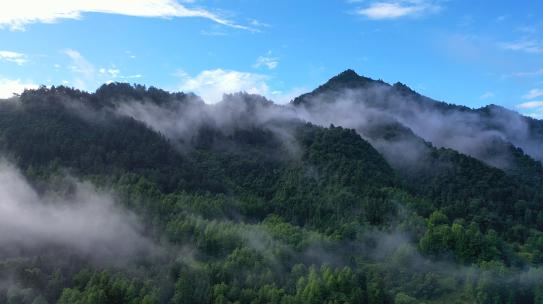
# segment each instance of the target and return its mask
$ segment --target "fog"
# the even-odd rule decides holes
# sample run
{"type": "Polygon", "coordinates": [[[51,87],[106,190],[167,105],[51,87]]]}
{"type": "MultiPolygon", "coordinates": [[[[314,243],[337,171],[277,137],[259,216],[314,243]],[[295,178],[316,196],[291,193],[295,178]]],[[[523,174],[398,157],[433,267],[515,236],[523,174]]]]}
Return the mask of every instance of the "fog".
{"type": "Polygon", "coordinates": [[[511,144],[521,148],[534,159],[543,161],[542,139],[531,132],[527,119],[514,112],[498,107],[476,110],[439,103],[410,91],[406,95],[404,87],[376,82],[362,89],[342,89],[309,96],[300,104],[283,106],[277,105],[261,96],[242,93],[224,95],[222,102],[209,106],[200,101],[166,103],[159,105],[153,102],[129,101],[118,103],[116,112],[143,122],[155,130],[163,134],[184,149],[189,148],[203,126],[212,127],[227,136],[240,129],[250,129],[258,126],[272,132],[289,150],[296,151],[297,147],[290,122],[300,120],[327,127],[331,124],[354,129],[374,146],[394,167],[409,167],[421,163],[431,150],[430,144],[436,147],[450,148],[483,161],[489,165],[507,170],[512,166],[511,144]]]}
{"type": "Polygon", "coordinates": [[[271,141],[275,140],[283,145],[281,146],[292,155],[297,155],[299,149],[290,122],[298,119],[297,113],[292,109],[277,105],[262,96],[242,93],[225,94],[221,103],[210,105],[192,100],[186,100],[160,105],[147,101],[129,101],[119,103],[115,110],[117,114],[128,116],[144,123],[151,128],[167,137],[182,151],[190,150],[202,131],[206,129],[218,132],[224,137],[220,145],[227,145],[228,138],[232,136],[239,131],[253,131],[258,128],[270,133],[274,138],[266,138],[271,141]]]}
{"type": "Polygon", "coordinates": [[[393,86],[382,84],[376,84],[367,88],[356,90],[345,89],[333,92],[328,92],[310,97],[301,105],[296,108],[303,119],[325,126],[331,123],[355,129],[391,160],[396,158],[390,151],[401,151],[406,160],[416,160],[416,156],[425,151],[425,145],[417,137],[437,147],[450,148],[479,159],[492,166],[507,169],[511,164],[511,153],[509,143],[521,148],[535,160],[543,160],[542,139],[531,133],[527,119],[514,112],[494,106],[479,110],[470,110],[464,107],[452,106],[441,104],[416,94],[402,94],[393,86]],[[396,135],[386,134],[392,128],[401,129],[402,125],[405,130],[396,130],[396,135]]]}
{"type": "Polygon", "coordinates": [[[52,194],[39,195],[16,168],[2,159],[0,163],[0,254],[15,254],[20,251],[33,251],[54,247],[69,249],[92,260],[113,259],[123,259],[151,251],[152,244],[141,233],[141,228],[135,216],[129,212],[116,205],[111,195],[99,192],[90,183],[76,182],[74,191],[68,195],[61,195],[52,194]]]}

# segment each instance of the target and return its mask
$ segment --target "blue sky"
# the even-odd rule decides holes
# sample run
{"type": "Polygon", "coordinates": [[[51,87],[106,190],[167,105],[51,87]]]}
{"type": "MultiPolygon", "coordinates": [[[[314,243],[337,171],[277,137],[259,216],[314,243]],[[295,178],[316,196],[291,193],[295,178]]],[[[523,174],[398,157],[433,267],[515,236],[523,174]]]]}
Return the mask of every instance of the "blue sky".
{"type": "Polygon", "coordinates": [[[63,84],[91,91],[107,81],[139,83],[171,90],[195,91],[209,102],[218,102],[222,93],[242,90],[262,94],[278,102],[286,102],[300,93],[311,90],[334,75],[348,68],[355,69],[359,74],[393,83],[399,81],[428,96],[442,101],[476,107],[491,103],[502,105],[536,117],[543,118],[543,0],[505,1],[431,0],[161,0],[47,0],[0,1],[0,97],[5,97],[26,87],[63,84]]]}

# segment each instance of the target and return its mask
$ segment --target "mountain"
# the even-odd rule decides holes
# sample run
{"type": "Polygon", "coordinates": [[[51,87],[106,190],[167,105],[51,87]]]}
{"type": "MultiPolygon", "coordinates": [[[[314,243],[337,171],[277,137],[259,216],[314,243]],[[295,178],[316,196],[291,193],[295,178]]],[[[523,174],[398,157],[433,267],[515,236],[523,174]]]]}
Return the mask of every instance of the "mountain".
{"type": "Polygon", "coordinates": [[[390,85],[380,80],[374,80],[358,75],[352,70],[347,70],[332,78],[328,82],[311,92],[294,99],[291,104],[308,112],[320,123],[332,123],[354,128],[377,147],[381,146],[380,152],[387,156],[389,162],[402,166],[410,162],[417,162],[409,155],[399,155],[393,152],[400,146],[409,145],[409,151],[418,150],[427,150],[423,141],[431,143],[435,147],[450,148],[478,159],[489,165],[525,179],[541,180],[540,168],[543,155],[540,148],[543,144],[543,122],[519,114],[495,105],[475,109],[439,102],[423,96],[401,83],[390,85]],[[518,168],[528,164],[535,169],[527,176],[523,176],[518,168]],[[376,137],[376,134],[390,137],[389,139],[376,137]],[[390,135],[390,130],[394,130],[395,135],[390,135]]]}
{"type": "Polygon", "coordinates": [[[225,95],[220,104],[208,105],[192,93],[172,93],[153,87],[115,83],[103,85],[94,94],[65,87],[40,88],[0,102],[0,245],[0,303],[540,303],[543,292],[541,281],[543,257],[543,172],[537,147],[542,142],[541,122],[493,105],[478,110],[434,101],[399,83],[391,85],[346,70],[313,91],[294,99],[290,105],[279,106],[261,96],[243,93],[225,95]]]}

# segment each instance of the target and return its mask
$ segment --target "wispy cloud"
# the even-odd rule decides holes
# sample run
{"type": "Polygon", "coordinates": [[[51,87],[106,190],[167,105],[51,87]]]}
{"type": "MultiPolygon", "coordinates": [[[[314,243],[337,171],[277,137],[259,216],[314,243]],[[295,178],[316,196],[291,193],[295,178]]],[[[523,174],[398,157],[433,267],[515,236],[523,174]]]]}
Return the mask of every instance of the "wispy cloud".
{"type": "Polygon", "coordinates": [[[258,68],[264,66],[271,70],[276,68],[277,67],[279,63],[278,58],[274,57],[271,56],[271,51],[267,51],[269,52],[264,56],[259,56],[256,61],[256,62],[253,66],[253,67],[258,68]]]}
{"type": "Polygon", "coordinates": [[[259,28],[266,28],[271,27],[271,25],[267,23],[259,21],[255,19],[251,19],[249,23],[254,27],[259,28]]]}
{"type": "Polygon", "coordinates": [[[419,0],[401,0],[397,1],[384,1],[374,2],[366,7],[357,9],[355,13],[366,17],[370,19],[377,20],[395,19],[408,16],[419,16],[430,13],[434,13],[440,10],[441,6],[435,1],[419,0]]]}
{"type": "Polygon", "coordinates": [[[100,68],[99,71],[101,74],[108,75],[111,77],[115,78],[120,75],[120,70],[116,68],[107,68],[109,69],[104,68],[100,68]]]}
{"type": "Polygon", "coordinates": [[[25,64],[28,60],[27,61],[27,56],[24,54],[11,51],[1,50],[0,53],[0,60],[16,63],[17,65],[21,65],[25,64]]]}
{"type": "Polygon", "coordinates": [[[532,109],[536,108],[543,107],[543,101],[532,101],[523,103],[517,105],[518,108],[525,109],[532,109]]]}
{"type": "Polygon", "coordinates": [[[495,94],[494,93],[489,91],[490,92],[486,92],[480,96],[480,99],[483,100],[491,98],[495,96],[495,94]]]}
{"type": "Polygon", "coordinates": [[[136,79],[141,78],[144,76],[141,74],[131,74],[133,75],[129,75],[123,76],[124,75],[119,76],[119,78],[124,79],[136,79]]]}
{"type": "Polygon", "coordinates": [[[510,17],[507,15],[502,15],[498,16],[495,20],[497,22],[502,22],[508,19],[510,17]]]}
{"type": "Polygon", "coordinates": [[[539,119],[543,118],[543,100],[539,100],[537,101],[531,101],[519,104],[516,107],[520,109],[528,111],[525,115],[538,119],[539,119]]]}
{"type": "Polygon", "coordinates": [[[220,29],[215,29],[211,30],[201,30],[200,33],[205,36],[228,36],[228,32],[225,31],[220,29]]]}
{"type": "Polygon", "coordinates": [[[22,93],[26,89],[34,89],[38,87],[38,85],[30,82],[25,82],[20,79],[12,79],[4,78],[0,77],[0,98],[11,98],[14,94],[18,94],[22,93]]]}
{"type": "Polygon", "coordinates": [[[72,71],[85,75],[86,77],[90,77],[94,76],[95,70],[94,66],[83,57],[78,51],[71,49],[67,49],[63,51],[72,61],[72,65],[69,67],[72,71]]]}
{"type": "Polygon", "coordinates": [[[520,72],[516,72],[509,75],[507,76],[520,77],[533,77],[542,76],[543,74],[543,67],[542,69],[530,71],[520,72]]]}
{"type": "Polygon", "coordinates": [[[501,43],[500,45],[504,50],[520,51],[528,53],[538,54],[543,53],[543,45],[540,41],[532,40],[520,40],[518,41],[501,43]]]}
{"type": "Polygon", "coordinates": [[[63,19],[81,19],[82,15],[86,13],[95,13],[114,14],[139,17],[169,18],[182,17],[198,17],[208,19],[219,24],[234,28],[250,30],[250,28],[236,23],[232,21],[222,17],[218,14],[208,10],[200,8],[190,8],[174,0],[114,0],[104,1],[82,0],[54,0],[46,1],[24,0],[20,0],[8,4],[2,5],[0,12],[0,27],[6,27],[12,30],[24,30],[27,25],[35,23],[52,23],[57,22],[63,19]]]}
{"type": "Polygon", "coordinates": [[[285,92],[281,91],[273,91],[269,97],[271,99],[275,102],[279,104],[286,104],[293,100],[294,98],[310,91],[308,88],[302,87],[298,87],[285,92]]]}
{"type": "Polygon", "coordinates": [[[517,31],[528,34],[536,34],[538,30],[537,29],[535,26],[521,26],[516,28],[517,31]]]}
{"type": "Polygon", "coordinates": [[[537,88],[535,89],[531,89],[529,92],[522,96],[523,99],[533,99],[538,97],[543,96],[543,90],[541,89],[537,89],[537,88]]]}
{"type": "Polygon", "coordinates": [[[71,49],[67,49],[62,52],[66,55],[71,59],[72,64],[68,67],[75,74],[75,78],[73,81],[73,85],[81,89],[88,89],[88,82],[94,82],[96,75],[96,70],[93,64],[90,63],[82,54],[75,50],[71,49]]]}
{"type": "Polygon", "coordinates": [[[177,73],[182,79],[181,90],[186,91],[193,92],[199,95],[208,103],[216,103],[220,101],[224,93],[233,93],[242,91],[253,94],[269,95],[270,91],[266,81],[270,78],[265,75],[246,72],[218,69],[212,70],[205,70],[196,76],[192,77],[184,73],[177,73]]]}

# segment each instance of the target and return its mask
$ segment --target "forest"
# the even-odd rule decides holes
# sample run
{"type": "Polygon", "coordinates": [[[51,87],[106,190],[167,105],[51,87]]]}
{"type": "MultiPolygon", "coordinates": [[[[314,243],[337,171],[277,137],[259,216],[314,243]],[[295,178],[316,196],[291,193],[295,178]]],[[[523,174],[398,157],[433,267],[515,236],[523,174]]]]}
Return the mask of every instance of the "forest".
{"type": "Polygon", "coordinates": [[[0,303],[16,304],[197,303],[290,303],[294,304],[341,303],[397,304],[420,303],[543,303],[543,122],[493,105],[475,110],[441,102],[420,95],[401,83],[392,85],[360,76],[348,69],[311,93],[302,95],[287,105],[278,105],[261,96],[244,93],[225,95],[219,104],[209,105],[192,93],[172,93],[152,87],[122,83],[105,84],[93,93],[61,86],[33,89],[0,103],[0,303]],[[515,133],[513,122],[523,125],[524,134],[515,133]],[[442,124],[429,128],[430,115],[442,124]]]}

